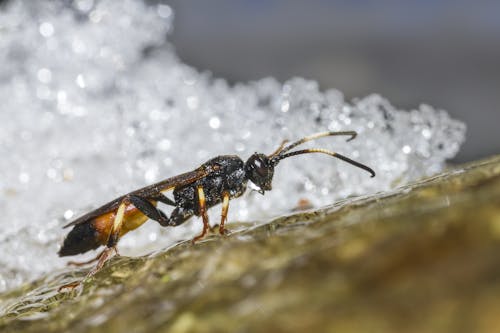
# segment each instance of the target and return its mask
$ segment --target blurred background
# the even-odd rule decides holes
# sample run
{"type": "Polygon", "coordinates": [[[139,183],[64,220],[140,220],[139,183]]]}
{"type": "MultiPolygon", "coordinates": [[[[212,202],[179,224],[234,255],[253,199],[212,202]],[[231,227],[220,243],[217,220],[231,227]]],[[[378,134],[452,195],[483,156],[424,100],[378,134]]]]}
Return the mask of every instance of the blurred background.
{"type": "Polygon", "coordinates": [[[500,152],[500,1],[460,1],[455,0],[419,1],[373,1],[311,0],[307,1],[219,0],[206,1],[186,0],[163,1],[171,6],[175,14],[174,27],[171,38],[182,61],[201,70],[210,70],[215,76],[227,78],[231,82],[252,80],[267,76],[274,76],[282,81],[297,76],[318,80],[322,89],[335,88],[343,92],[348,99],[378,92],[397,107],[410,109],[424,103],[447,110],[452,116],[465,122],[468,128],[466,142],[454,162],[464,162],[500,152]]]}
{"type": "MultiPolygon", "coordinates": [[[[181,59],[200,70],[206,70],[231,82],[255,80],[267,76],[273,76],[283,81],[295,76],[318,80],[322,89],[335,88],[343,92],[348,100],[378,92],[399,108],[410,109],[424,103],[446,110],[454,117],[465,122],[468,128],[467,140],[454,162],[464,162],[500,152],[500,6],[499,1],[465,1],[461,0],[407,1],[311,0],[307,1],[247,0],[218,0],[206,1],[184,0],[143,0],[152,3],[167,3],[175,12],[174,30],[169,38],[174,44],[181,59]]],[[[93,0],[62,0],[68,2],[93,0]]]]}

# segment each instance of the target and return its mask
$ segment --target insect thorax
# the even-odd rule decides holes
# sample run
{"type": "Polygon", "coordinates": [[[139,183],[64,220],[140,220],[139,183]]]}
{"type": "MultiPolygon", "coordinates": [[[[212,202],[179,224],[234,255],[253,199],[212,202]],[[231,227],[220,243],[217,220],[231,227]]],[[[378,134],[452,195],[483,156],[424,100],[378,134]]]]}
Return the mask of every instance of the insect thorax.
{"type": "Polygon", "coordinates": [[[227,191],[232,199],[240,196],[246,191],[246,180],[244,167],[244,163],[238,156],[232,155],[223,155],[212,159],[203,164],[203,167],[211,167],[218,166],[217,171],[214,171],[207,176],[189,185],[177,188],[173,192],[176,204],[184,209],[191,210],[198,215],[198,201],[197,190],[198,186],[202,186],[205,194],[207,208],[213,206],[221,202],[223,193],[227,191]]]}

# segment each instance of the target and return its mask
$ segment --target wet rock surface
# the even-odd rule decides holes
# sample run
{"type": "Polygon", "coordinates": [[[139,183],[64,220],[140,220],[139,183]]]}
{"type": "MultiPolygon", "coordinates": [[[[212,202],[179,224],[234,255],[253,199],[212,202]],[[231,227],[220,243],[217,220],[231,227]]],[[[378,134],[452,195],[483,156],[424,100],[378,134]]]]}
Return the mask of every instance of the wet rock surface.
{"type": "Polygon", "coordinates": [[[500,155],[486,160],[475,162],[391,191],[364,197],[348,198],[331,206],[285,216],[263,224],[230,224],[231,235],[224,237],[213,235],[193,246],[187,241],[155,254],[139,258],[115,257],[92,279],[85,282],[81,293],[57,293],[58,286],[83,277],[89,268],[69,268],[0,295],[0,332],[253,332],[258,331],[291,332],[313,331],[318,332],[382,332],[393,331],[416,332],[500,332],[500,207],[500,155]]]}

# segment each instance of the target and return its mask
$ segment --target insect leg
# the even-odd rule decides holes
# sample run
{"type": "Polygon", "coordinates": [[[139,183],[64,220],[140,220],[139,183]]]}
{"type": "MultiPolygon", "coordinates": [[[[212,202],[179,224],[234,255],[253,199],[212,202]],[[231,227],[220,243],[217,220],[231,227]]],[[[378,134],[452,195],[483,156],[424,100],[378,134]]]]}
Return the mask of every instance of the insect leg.
{"type": "Polygon", "coordinates": [[[105,262],[112,256],[112,252],[118,253],[115,244],[115,246],[110,247],[106,247],[101,254],[97,263],[95,267],[90,271],[89,272],[85,278],[86,279],[90,278],[91,277],[101,270],[105,262]]]}
{"type": "Polygon", "coordinates": [[[203,188],[202,186],[198,186],[197,190],[198,192],[199,210],[203,220],[203,228],[202,233],[194,238],[193,238],[192,242],[194,243],[199,240],[203,238],[207,232],[209,228],[209,220],[206,207],[206,200],[203,188]]]}
{"type": "Polygon", "coordinates": [[[126,197],[119,206],[116,213],[114,220],[113,225],[110,232],[108,240],[107,245],[108,248],[115,247],[118,241],[123,222],[124,215],[126,206],[130,203],[129,199],[130,198],[126,197]]]}
{"type": "Polygon", "coordinates": [[[158,201],[164,203],[164,204],[176,207],[177,206],[175,202],[163,194],[161,193],[159,193],[155,195],[148,198],[155,201],[158,201]]]}
{"type": "Polygon", "coordinates": [[[82,281],[89,278],[93,276],[100,270],[101,270],[105,262],[112,256],[112,252],[118,253],[116,247],[119,237],[120,232],[123,222],[124,215],[126,206],[130,203],[129,199],[125,198],[118,207],[110,233],[108,238],[107,247],[103,250],[98,259],[98,261],[95,267],[87,273],[86,277],[81,281],[73,282],[62,286],[57,290],[60,291],[67,289],[72,290],[77,287],[81,285],[82,281]]]}
{"type": "Polygon", "coordinates": [[[89,260],[82,262],[70,261],[66,264],[68,265],[77,266],[84,266],[84,265],[92,263],[98,260],[100,260],[99,259],[105,250],[103,250],[95,257],[89,260]]]}
{"type": "Polygon", "coordinates": [[[156,221],[160,223],[160,225],[165,226],[169,226],[170,219],[160,210],[154,206],[151,202],[144,198],[134,195],[130,195],[129,198],[130,202],[139,210],[145,215],[151,219],[156,221]]]}
{"type": "Polygon", "coordinates": [[[227,219],[228,210],[229,206],[229,194],[228,192],[224,192],[223,195],[223,199],[221,217],[221,221],[219,227],[219,232],[222,236],[223,235],[227,232],[224,227],[224,225],[227,219]]]}
{"type": "Polygon", "coordinates": [[[185,209],[181,207],[176,207],[172,212],[170,218],[170,226],[177,226],[182,224],[185,222],[194,215],[193,211],[191,210],[185,210],[185,209]]]}
{"type": "Polygon", "coordinates": [[[107,246],[101,254],[95,267],[87,274],[86,279],[94,275],[102,268],[104,264],[111,256],[114,251],[117,255],[118,253],[116,246],[119,239],[120,232],[122,227],[125,210],[126,206],[130,203],[129,198],[125,198],[119,206],[117,211],[115,217],[108,240],[107,246]]]}

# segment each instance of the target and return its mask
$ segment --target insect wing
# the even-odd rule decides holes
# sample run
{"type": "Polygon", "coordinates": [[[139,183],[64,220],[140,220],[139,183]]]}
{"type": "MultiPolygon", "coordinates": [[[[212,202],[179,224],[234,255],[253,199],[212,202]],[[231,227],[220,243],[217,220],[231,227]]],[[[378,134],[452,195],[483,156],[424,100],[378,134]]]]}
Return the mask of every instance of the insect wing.
{"type": "Polygon", "coordinates": [[[97,217],[115,210],[117,208],[124,197],[125,196],[122,196],[110,202],[109,202],[102,206],[88,213],[81,216],[75,220],[63,226],[63,228],[68,228],[68,227],[84,223],[92,219],[97,217]]]}
{"type": "MultiPolygon", "coordinates": [[[[164,180],[129,193],[130,194],[147,197],[156,195],[161,192],[168,191],[174,189],[175,187],[187,185],[196,181],[208,175],[211,172],[201,168],[196,169],[196,170],[178,175],[164,180]]],[[[66,225],[62,227],[65,228],[83,223],[107,213],[114,211],[126,196],[125,195],[107,203],[104,205],[80,217],[66,225]]]]}
{"type": "Polygon", "coordinates": [[[172,177],[151,185],[145,187],[130,193],[139,196],[145,197],[145,198],[153,196],[153,197],[159,193],[168,191],[172,190],[177,187],[185,186],[205,177],[210,174],[214,170],[206,170],[201,167],[193,171],[185,173],[172,177]]]}

